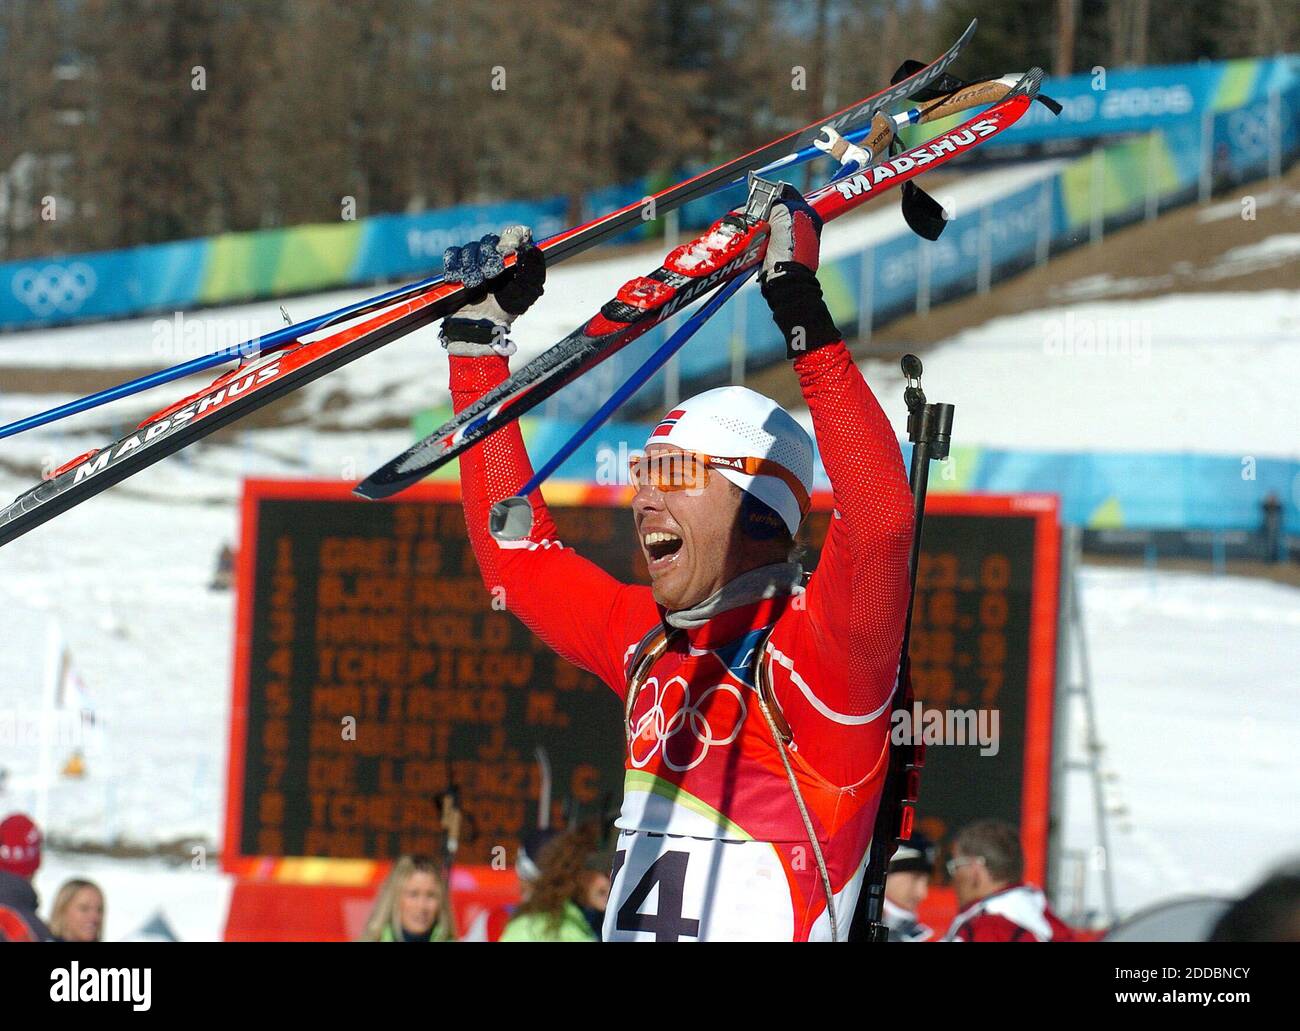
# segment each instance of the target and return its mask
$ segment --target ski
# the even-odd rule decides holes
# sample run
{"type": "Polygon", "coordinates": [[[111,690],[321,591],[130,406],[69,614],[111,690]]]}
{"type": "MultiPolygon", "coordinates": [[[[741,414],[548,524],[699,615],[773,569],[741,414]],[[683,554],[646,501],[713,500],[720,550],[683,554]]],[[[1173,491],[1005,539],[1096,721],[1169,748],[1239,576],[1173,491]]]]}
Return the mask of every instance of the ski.
{"type": "MultiPolygon", "coordinates": [[[[371,474],[354,489],[357,494],[372,499],[389,497],[409,487],[514,420],[657,325],[711,291],[762,262],[769,237],[765,206],[758,210],[752,193],[750,203],[716,221],[704,235],[672,251],[657,270],[629,281],[587,323],[510,375],[435,431],[371,474]]],[[[983,113],[925,143],[839,179],[809,194],[805,199],[827,223],[872,198],[966,152],[1015,123],[1033,102],[1043,78],[1041,69],[1033,68],[983,113]]],[[[777,185],[757,182],[775,191],[777,185]]],[[[769,208],[774,195],[763,199],[769,208]]]]}
{"type": "MultiPolygon", "coordinates": [[[[143,420],[134,431],[107,446],[76,457],[0,511],[0,546],[188,445],[340,367],[459,309],[463,287],[436,277],[271,333],[257,341],[252,358],[242,348],[231,348],[119,386],[24,421],[26,429],[88,408],[92,399],[97,404],[242,357],[247,359],[211,384],[143,420]],[[329,336],[304,342],[299,337],[330,329],[329,336]]],[[[817,145],[825,128],[856,126],[846,139],[868,134],[875,113],[910,97],[941,78],[972,36],[977,24],[974,20],[942,57],[831,117],[653,195],[656,216],[725,187],[754,170],[780,170],[824,153],[817,145]]],[[[588,249],[643,220],[647,201],[628,206],[542,242],[549,266],[588,249]]]]}
{"type": "MultiPolygon", "coordinates": [[[[948,70],[974,33],[978,23],[974,20],[945,53],[927,66],[911,60],[901,66],[890,86],[845,108],[829,117],[634,203],[551,237],[540,245],[550,267],[610,239],[649,217],[658,217],[702,197],[741,182],[749,172],[768,174],[798,165],[822,153],[816,141],[826,127],[848,136],[852,130],[869,133],[873,115],[915,95],[931,95],[935,82],[944,81],[948,70]]],[[[188,376],[301,342],[302,337],[319,333],[433,291],[444,315],[456,309],[460,299],[460,285],[454,285],[451,293],[440,292],[446,285],[441,276],[434,276],[277,330],[254,339],[128,381],[0,427],[1,439],[188,376]]]]}

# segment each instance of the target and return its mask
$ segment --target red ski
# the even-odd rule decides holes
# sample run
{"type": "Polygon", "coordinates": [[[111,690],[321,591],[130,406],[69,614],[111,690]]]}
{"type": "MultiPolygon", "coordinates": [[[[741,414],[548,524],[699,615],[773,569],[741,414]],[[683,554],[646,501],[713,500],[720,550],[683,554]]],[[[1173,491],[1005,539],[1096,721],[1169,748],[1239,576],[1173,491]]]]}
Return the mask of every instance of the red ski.
{"type": "MultiPolygon", "coordinates": [[[[526,412],[678,311],[763,261],[768,239],[767,209],[755,210],[752,203],[723,217],[699,238],[671,252],[659,269],[630,281],[583,326],[529,362],[431,434],[371,474],[355,489],[359,495],[374,499],[388,497],[412,485],[526,412]]],[[[1021,78],[1000,100],[982,114],[929,141],[814,191],[805,199],[828,222],[868,200],[966,152],[1017,122],[1036,97],[1044,73],[1036,67],[1021,78]]]]}

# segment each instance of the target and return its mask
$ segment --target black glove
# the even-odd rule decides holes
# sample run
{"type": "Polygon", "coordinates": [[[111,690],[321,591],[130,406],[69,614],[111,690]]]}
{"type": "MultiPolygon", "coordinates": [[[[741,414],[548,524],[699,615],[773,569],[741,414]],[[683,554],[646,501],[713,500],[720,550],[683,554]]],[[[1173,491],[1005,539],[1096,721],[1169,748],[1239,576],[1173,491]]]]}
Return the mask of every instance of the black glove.
{"type": "Polygon", "coordinates": [[[450,354],[459,356],[512,355],[516,348],[507,336],[511,324],[543,294],[546,271],[544,254],[532,242],[530,228],[523,226],[510,226],[499,236],[492,234],[460,247],[448,248],[444,255],[444,278],[450,282],[461,282],[466,288],[466,301],[455,315],[443,320],[440,338],[450,354]],[[502,259],[511,252],[516,255],[515,267],[507,270],[502,259]]]}

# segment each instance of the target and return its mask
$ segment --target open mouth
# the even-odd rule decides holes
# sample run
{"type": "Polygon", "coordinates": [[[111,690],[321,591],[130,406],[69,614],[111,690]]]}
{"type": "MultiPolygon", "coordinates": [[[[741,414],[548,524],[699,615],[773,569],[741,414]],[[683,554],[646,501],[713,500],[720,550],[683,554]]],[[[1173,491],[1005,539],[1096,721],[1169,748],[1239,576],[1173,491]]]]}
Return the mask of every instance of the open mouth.
{"type": "Polygon", "coordinates": [[[647,555],[649,568],[652,572],[662,568],[672,562],[683,545],[682,539],[676,535],[665,531],[654,531],[644,535],[643,544],[647,555]]]}

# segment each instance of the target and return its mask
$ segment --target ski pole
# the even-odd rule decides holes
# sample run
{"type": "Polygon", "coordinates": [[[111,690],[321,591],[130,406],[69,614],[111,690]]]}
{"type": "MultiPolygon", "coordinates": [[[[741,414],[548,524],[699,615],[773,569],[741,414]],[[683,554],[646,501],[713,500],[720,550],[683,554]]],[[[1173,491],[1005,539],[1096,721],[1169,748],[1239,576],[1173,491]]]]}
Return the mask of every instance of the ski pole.
{"type": "MultiPolygon", "coordinates": [[[[639,389],[739,288],[757,269],[751,269],[725,285],[636,371],[514,495],[494,504],[490,512],[489,527],[494,536],[506,540],[521,540],[532,528],[532,508],[527,496],[548,479],[559,467],[610,415],[639,389]]],[[[873,130],[872,125],[843,137],[831,129],[824,130],[828,139],[816,147],[841,163],[829,182],[834,182],[860,171],[871,163],[873,152],[853,145],[849,136],[861,138],[873,130]]],[[[750,179],[751,195],[748,207],[764,218],[779,195],[779,186],[752,175],[750,179]]],[[[891,117],[896,126],[947,114],[951,106],[944,101],[927,109],[915,108],[891,117]]],[[[1010,89],[998,79],[977,86],[991,86],[1001,94],[1010,89]]],[[[935,240],[943,227],[941,222],[925,236],[935,240]]],[[[988,93],[982,92],[979,100],[970,100],[971,93],[966,93],[967,102],[977,106],[988,93]]],[[[928,197],[918,190],[921,198],[933,205],[928,197]]],[[[919,360],[909,355],[920,369],[919,360]]]]}
{"type": "Polygon", "coordinates": [[[135,378],[0,427],[0,439],[47,424],[191,375],[218,367],[231,361],[269,352],[295,343],[301,338],[346,320],[364,315],[413,296],[441,283],[442,277],[438,276],[411,284],[292,325],[283,326],[262,336],[135,378]]]}

